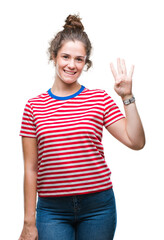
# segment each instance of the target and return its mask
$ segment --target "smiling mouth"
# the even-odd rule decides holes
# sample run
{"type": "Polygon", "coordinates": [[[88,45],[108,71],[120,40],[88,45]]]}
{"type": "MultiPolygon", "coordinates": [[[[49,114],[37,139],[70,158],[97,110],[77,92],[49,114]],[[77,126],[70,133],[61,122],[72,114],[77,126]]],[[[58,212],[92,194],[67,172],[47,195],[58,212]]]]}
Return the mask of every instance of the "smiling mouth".
{"type": "Polygon", "coordinates": [[[71,75],[75,75],[76,73],[77,72],[73,72],[64,70],[65,73],[71,75]]]}

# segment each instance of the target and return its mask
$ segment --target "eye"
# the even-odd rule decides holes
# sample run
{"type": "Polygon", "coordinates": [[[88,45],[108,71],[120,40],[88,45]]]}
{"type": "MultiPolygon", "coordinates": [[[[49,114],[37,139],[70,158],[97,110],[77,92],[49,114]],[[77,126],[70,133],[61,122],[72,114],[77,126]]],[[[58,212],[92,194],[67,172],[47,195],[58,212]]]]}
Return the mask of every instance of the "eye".
{"type": "Polygon", "coordinates": [[[68,56],[67,55],[63,55],[64,60],[65,59],[68,59],[68,56]]]}
{"type": "Polygon", "coordinates": [[[84,60],[80,58],[77,58],[78,63],[79,62],[82,62],[84,60]]]}

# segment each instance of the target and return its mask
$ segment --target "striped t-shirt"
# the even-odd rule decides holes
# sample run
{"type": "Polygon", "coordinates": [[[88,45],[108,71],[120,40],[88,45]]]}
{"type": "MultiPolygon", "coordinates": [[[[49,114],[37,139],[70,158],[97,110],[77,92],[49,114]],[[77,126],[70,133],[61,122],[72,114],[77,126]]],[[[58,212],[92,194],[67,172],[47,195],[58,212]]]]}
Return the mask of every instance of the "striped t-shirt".
{"type": "Polygon", "coordinates": [[[74,94],[66,97],[59,97],[53,94],[50,89],[34,98],[28,100],[25,106],[20,133],[20,136],[31,137],[37,138],[38,150],[38,163],[37,186],[37,190],[39,197],[46,197],[67,196],[92,193],[106,190],[112,187],[112,183],[110,178],[111,172],[106,163],[104,153],[104,149],[102,144],[103,126],[107,127],[117,121],[124,117],[117,105],[105,90],[97,89],[89,89],[81,85],[81,89],[74,94]]]}

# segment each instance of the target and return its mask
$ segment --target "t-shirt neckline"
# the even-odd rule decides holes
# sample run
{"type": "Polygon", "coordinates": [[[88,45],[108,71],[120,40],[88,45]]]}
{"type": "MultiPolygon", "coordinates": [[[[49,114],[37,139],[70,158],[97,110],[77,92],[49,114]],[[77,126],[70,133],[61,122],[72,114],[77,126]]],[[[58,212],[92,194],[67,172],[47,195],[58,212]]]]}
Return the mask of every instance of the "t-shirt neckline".
{"type": "Polygon", "coordinates": [[[55,95],[51,92],[51,88],[48,90],[48,94],[53,98],[59,100],[65,100],[73,98],[77,96],[84,90],[85,86],[81,85],[81,87],[77,92],[73,94],[68,96],[62,97],[55,95]]]}

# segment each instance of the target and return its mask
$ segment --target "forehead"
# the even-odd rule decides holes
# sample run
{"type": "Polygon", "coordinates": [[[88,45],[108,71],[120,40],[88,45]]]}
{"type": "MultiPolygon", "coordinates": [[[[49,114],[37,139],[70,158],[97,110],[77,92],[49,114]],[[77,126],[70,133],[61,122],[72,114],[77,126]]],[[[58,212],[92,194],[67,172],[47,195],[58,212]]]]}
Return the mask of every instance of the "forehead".
{"type": "Polygon", "coordinates": [[[79,41],[67,41],[65,42],[64,42],[62,46],[59,50],[59,53],[66,53],[70,55],[79,56],[84,56],[86,55],[86,51],[83,43],[79,41]]]}

